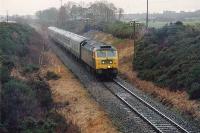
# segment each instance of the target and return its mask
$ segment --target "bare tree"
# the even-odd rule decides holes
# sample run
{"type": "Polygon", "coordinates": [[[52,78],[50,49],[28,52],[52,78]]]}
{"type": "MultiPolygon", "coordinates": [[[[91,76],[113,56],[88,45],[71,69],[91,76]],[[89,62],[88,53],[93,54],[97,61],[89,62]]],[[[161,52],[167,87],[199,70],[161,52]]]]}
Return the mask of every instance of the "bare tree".
{"type": "Polygon", "coordinates": [[[121,21],[121,19],[123,16],[124,10],[121,8],[119,8],[118,11],[118,20],[121,21]]]}
{"type": "Polygon", "coordinates": [[[96,2],[92,4],[91,5],[88,10],[91,11],[89,12],[95,14],[92,16],[95,16],[95,20],[100,21],[104,21],[108,22],[116,20],[115,19],[115,15],[116,7],[111,3],[104,2],[100,1],[101,2],[96,2]]]}
{"type": "Polygon", "coordinates": [[[60,27],[64,26],[64,25],[67,21],[67,16],[66,7],[64,6],[63,5],[60,9],[58,18],[58,22],[59,26],[62,26],[60,27]]]}

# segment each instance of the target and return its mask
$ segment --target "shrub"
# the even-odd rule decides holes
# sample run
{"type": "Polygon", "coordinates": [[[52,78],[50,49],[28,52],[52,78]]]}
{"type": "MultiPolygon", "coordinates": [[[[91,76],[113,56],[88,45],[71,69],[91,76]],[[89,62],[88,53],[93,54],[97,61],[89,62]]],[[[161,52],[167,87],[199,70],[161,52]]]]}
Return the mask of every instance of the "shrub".
{"type": "Polygon", "coordinates": [[[10,77],[10,70],[9,72],[8,68],[4,67],[1,67],[0,70],[0,79],[1,83],[4,83],[9,81],[10,77]]]}
{"type": "Polygon", "coordinates": [[[63,133],[67,131],[68,129],[68,123],[66,123],[66,119],[56,112],[51,111],[51,112],[47,114],[47,119],[49,119],[55,122],[53,123],[56,123],[56,128],[60,130],[59,131],[63,133]]]}
{"type": "MultiPolygon", "coordinates": [[[[117,21],[113,23],[107,23],[101,26],[103,26],[103,31],[111,34],[116,37],[124,39],[125,37],[125,39],[129,38],[133,36],[133,27],[130,27],[129,23],[122,22],[118,21],[117,21]]],[[[138,32],[143,26],[142,24],[141,26],[136,28],[136,32],[138,32]]]]}
{"type": "Polygon", "coordinates": [[[36,92],[36,96],[41,106],[44,108],[50,109],[52,106],[53,101],[51,92],[48,84],[44,81],[32,81],[34,82],[30,83],[32,87],[35,91],[36,92]]]}
{"type": "Polygon", "coordinates": [[[61,77],[54,72],[48,71],[46,75],[46,79],[49,80],[56,80],[60,78],[61,77]]]}
{"type": "Polygon", "coordinates": [[[200,84],[198,83],[193,83],[190,90],[188,92],[190,100],[191,99],[195,99],[200,98],[200,84]]]}
{"type": "Polygon", "coordinates": [[[34,30],[29,27],[30,26],[26,26],[18,24],[4,24],[0,23],[0,36],[1,34],[0,41],[0,48],[2,51],[4,55],[12,55],[12,56],[16,55],[21,57],[26,55],[27,53],[27,46],[29,39],[30,36],[33,31],[34,30]]]}
{"type": "Polygon", "coordinates": [[[40,120],[36,120],[36,119],[32,117],[28,117],[26,118],[22,121],[20,125],[21,125],[21,132],[24,133],[53,133],[55,132],[56,124],[53,120],[46,118],[48,119],[40,120]]]}
{"type": "Polygon", "coordinates": [[[31,73],[35,72],[39,70],[39,66],[35,64],[28,64],[28,65],[24,67],[23,72],[26,73],[31,73]]]}
{"type": "Polygon", "coordinates": [[[8,70],[10,70],[15,66],[13,60],[9,57],[7,56],[3,56],[2,59],[1,64],[2,62],[2,66],[4,66],[8,68],[8,70]]]}
{"type": "Polygon", "coordinates": [[[152,81],[161,86],[169,87],[173,90],[179,90],[185,87],[190,96],[191,94],[191,98],[196,98],[200,97],[192,94],[196,92],[198,95],[198,89],[194,86],[198,86],[193,83],[200,83],[199,79],[200,77],[200,53],[199,55],[200,47],[200,29],[193,26],[183,25],[182,22],[178,22],[174,24],[167,25],[160,29],[150,29],[148,33],[144,35],[144,36],[138,43],[136,49],[136,55],[133,62],[135,68],[138,72],[139,77],[146,80],[152,81]]]}
{"type": "Polygon", "coordinates": [[[11,80],[9,81],[3,85],[2,92],[2,120],[10,127],[14,130],[17,128],[21,118],[25,117],[23,116],[31,115],[32,113],[32,112],[36,106],[36,103],[35,94],[29,86],[28,86],[24,83],[20,81],[15,80],[11,80]]]}

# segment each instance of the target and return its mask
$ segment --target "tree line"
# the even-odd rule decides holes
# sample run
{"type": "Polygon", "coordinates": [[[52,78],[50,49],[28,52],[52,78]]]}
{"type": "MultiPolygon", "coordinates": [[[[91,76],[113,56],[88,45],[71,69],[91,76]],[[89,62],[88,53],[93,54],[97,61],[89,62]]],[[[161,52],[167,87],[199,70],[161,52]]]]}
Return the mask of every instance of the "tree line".
{"type": "Polygon", "coordinates": [[[107,2],[103,1],[98,1],[93,3],[89,3],[86,7],[85,5],[82,1],[82,3],[76,3],[69,1],[58,9],[54,8],[50,8],[42,11],[37,11],[36,14],[37,17],[40,21],[41,22],[48,24],[54,25],[61,26],[65,25],[67,22],[77,20],[82,20],[87,23],[90,23],[97,24],[101,22],[112,22],[117,20],[121,20],[124,11],[122,8],[118,8],[112,3],[107,2]]]}

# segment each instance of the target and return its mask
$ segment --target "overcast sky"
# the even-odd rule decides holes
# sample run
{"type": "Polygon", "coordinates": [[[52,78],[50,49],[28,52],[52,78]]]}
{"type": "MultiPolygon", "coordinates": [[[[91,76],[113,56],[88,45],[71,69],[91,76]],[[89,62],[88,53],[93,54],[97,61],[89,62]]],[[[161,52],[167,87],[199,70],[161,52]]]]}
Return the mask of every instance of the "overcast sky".
{"type": "MultiPolygon", "coordinates": [[[[6,10],[10,11],[9,12],[9,14],[17,14],[22,15],[29,14],[33,14],[38,10],[40,10],[45,9],[50,7],[54,7],[58,8],[60,5],[60,0],[0,0],[0,15],[5,14],[6,10]]],[[[164,10],[183,11],[192,11],[200,9],[200,0],[149,0],[149,8],[151,13],[156,12],[161,12],[164,10]]],[[[145,12],[146,8],[146,0],[106,0],[115,4],[118,8],[120,7],[124,9],[125,11],[125,13],[130,13],[145,12]]],[[[97,0],[82,0],[85,3],[93,2],[97,0]]],[[[71,1],[78,2],[82,1],[80,0],[70,0],[71,1]]],[[[63,3],[65,3],[69,0],[63,0],[63,3]]]]}

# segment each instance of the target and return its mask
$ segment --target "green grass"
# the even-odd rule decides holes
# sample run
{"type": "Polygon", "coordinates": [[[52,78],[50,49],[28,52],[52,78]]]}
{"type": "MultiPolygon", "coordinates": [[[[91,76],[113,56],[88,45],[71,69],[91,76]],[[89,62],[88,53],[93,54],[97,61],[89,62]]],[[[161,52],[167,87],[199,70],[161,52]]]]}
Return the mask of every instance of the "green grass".
{"type": "MultiPolygon", "coordinates": [[[[162,28],[163,27],[167,24],[170,24],[170,22],[164,21],[149,21],[149,27],[155,28],[159,29],[157,28],[162,28]]],[[[199,21],[197,20],[191,21],[193,20],[189,21],[183,21],[184,24],[193,25],[200,24],[200,19],[199,21]]],[[[144,24],[147,22],[144,21],[139,22],[144,24]]]]}

